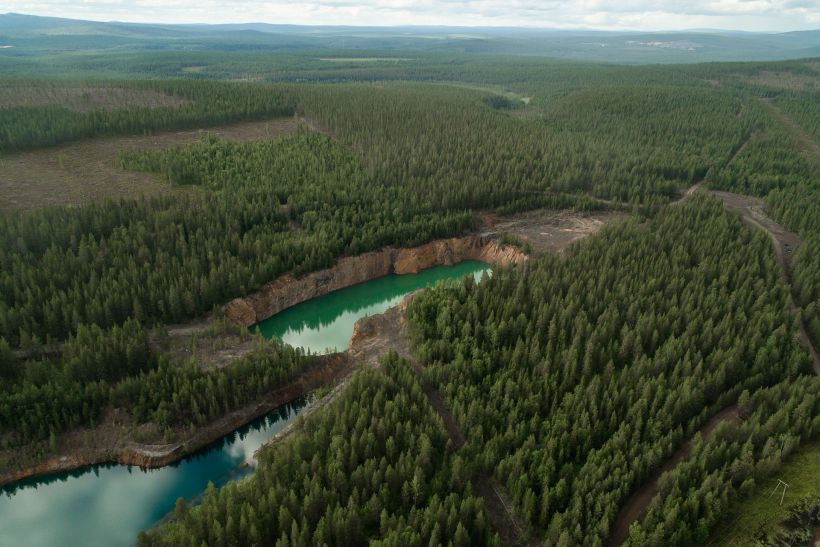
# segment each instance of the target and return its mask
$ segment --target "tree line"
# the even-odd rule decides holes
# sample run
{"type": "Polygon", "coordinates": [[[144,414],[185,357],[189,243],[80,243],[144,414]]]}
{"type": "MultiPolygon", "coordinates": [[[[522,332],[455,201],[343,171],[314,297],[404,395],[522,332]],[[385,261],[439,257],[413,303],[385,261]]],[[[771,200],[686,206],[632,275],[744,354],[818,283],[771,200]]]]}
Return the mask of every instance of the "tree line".
{"type": "Polygon", "coordinates": [[[362,369],[349,380],[349,385],[329,405],[310,414],[291,435],[260,451],[257,472],[245,481],[230,483],[219,491],[210,486],[201,504],[192,509],[180,498],[172,521],[139,536],[139,546],[162,545],[187,546],[265,545],[288,546],[373,544],[386,546],[447,545],[462,547],[477,545],[499,545],[498,537],[491,531],[482,499],[474,494],[463,462],[455,451],[438,417],[429,405],[416,376],[408,364],[393,353],[383,358],[380,369],[362,369]]]}
{"type": "Polygon", "coordinates": [[[744,389],[753,391],[809,371],[809,357],[799,345],[767,236],[746,229],[713,198],[698,196],[684,206],[663,209],[646,227],[629,223],[606,230],[573,249],[566,259],[548,257],[531,264],[526,272],[508,272],[476,285],[468,281],[458,288],[440,288],[420,294],[411,304],[410,315],[418,357],[429,363],[429,380],[438,385],[466,436],[465,460],[493,474],[507,486],[523,519],[551,545],[599,544],[608,537],[621,503],[685,439],[711,416],[736,400],[744,389]]]}
{"type": "Polygon", "coordinates": [[[79,139],[108,135],[134,134],[233,122],[293,114],[292,105],[282,100],[282,96],[269,87],[256,85],[218,82],[185,82],[144,80],[140,81],[90,82],[63,81],[58,84],[40,81],[12,80],[3,83],[5,93],[24,92],[27,87],[49,86],[57,89],[77,87],[93,89],[111,87],[153,91],[171,96],[181,101],[178,105],[154,107],[131,105],[126,102],[115,108],[84,111],[72,110],[59,103],[36,106],[0,106],[0,153],[20,149],[48,146],[79,139]]]}

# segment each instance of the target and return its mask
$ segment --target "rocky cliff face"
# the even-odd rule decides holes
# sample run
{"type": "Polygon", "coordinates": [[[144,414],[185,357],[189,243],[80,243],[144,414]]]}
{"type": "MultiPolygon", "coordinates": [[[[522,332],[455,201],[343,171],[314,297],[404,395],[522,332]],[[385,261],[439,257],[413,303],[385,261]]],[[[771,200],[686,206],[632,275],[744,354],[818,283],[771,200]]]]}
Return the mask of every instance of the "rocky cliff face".
{"type": "Polygon", "coordinates": [[[150,445],[129,443],[120,451],[116,458],[117,463],[138,466],[142,468],[160,468],[175,462],[216,440],[239,428],[256,418],[264,415],[276,408],[307,394],[321,386],[331,385],[338,382],[354,370],[354,365],[344,352],[314,357],[314,362],[303,371],[296,379],[282,387],[269,393],[256,403],[236,410],[223,416],[195,433],[183,442],[173,445],[150,445]]]}
{"type": "MultiPolygon", "coordinates": [[[[336,384],[348,376],[355,368],[355,364],[345,352],[317,357],[299,376],[289,383],[267,394],[258,401],[229,413],[201,428],[179,443],[162,445],[137,443],[124,438],[114,440],[112,444],[92,445],[75,449],[63,455],[54,456],[32,467],[0,471],[0,487],[27,478],[72,470],[95,464],[112,463],[150,468],[162,467],[173,463],[217,440],[260,416],[267,414],[275,408],[307,394],[321,386],[336,384]]],[[[90,438],[94,438],[94,430],[88,430],[90,438]]]]}
{"type": "Polygon", "coordinates": [[[499,244],[495,239],[474,235],[461,238],[454,238],[434,241],[414,248],[396,249],[390,248],[357,256],[340,258],[333,267],[308,274],[298,279],[288,274],[265,285],[262,290],[246,297],[232,300],[224,308],[225,315],[237,325],[248,327],[287,308],[324,294],[393,273],[402,274],[414,273],[438,265],[452,265],[465,260],[477,260],[498,267],[518,264],[528,259],[518,248],[499,244]]]}

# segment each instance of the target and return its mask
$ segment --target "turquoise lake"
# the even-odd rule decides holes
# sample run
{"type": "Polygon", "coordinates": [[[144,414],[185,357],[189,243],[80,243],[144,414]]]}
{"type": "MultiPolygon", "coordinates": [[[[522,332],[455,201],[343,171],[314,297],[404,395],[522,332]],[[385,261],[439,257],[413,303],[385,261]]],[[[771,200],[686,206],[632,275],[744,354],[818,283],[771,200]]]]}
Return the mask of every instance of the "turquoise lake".
{"type": "MultiPolygon", "coordinates": [[[[76,471],[23,481],[0,489],[0,546],[27,547],[85,547],[134,545],[139,532],[151,527],[172,511],[179,496],[195,503],[210,481],[219,486],[252,473],[254,468],[254,452],[295,418],[309,404],[306,397],[279,408],[232,433],[196,454],[168,467],[152,470],[120,465],[95,465],[76,471]]],[[[456,280],[472,274],[477,281],[489,269],[484,263],[469,261],[453,266],[434,267],[416,274],[391,275],[337,291],[290,308],[261,323],[258,328],[267,337],[275,336],[287,343],[318,353],[331,349],[342,350],[346,348],[356,320],[363,316],[380,313],[397,304],[409,292],[447,280],[456,280]]]]}
{"type": "Polygon", "coordinates": [[[275,337],[295,347],[302,347],[314,353],[324,353],[328,351],[342,351],[346,348],[353,331],[354,324],[359,318],[380,313],[398,304],[405,295],[418,289],[434,286],[438,281],[457,280],[472,274],[477,282],[486,271],[488,275],[492,271],[486,264],[476,261],[465,261],[453,266],[438,266],[421,271],[417,274],[389,275],[333,292],[286,309],[257,325],[261,333],[268,338],[275,337]]]}

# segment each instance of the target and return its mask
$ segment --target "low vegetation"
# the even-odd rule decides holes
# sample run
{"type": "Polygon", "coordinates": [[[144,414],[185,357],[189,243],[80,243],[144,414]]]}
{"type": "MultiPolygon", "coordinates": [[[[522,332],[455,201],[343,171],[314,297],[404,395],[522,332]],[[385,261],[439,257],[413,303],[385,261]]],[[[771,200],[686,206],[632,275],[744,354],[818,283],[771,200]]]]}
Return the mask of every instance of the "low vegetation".
{"type": "Polygon", "coordinates": [[[746,497],[733,501],[724,518],[718,523],[707,544],[714,546],[742,546],[758,542],[764,545],[790,545],[805,544],[810,545],[816,528],[820,523],[820,478],[820,442],[815,438],[787,454],[781,453],[782,464],[774,470],[770,467],[762,481],[746,483],[746,497]],[[787,489],[777,487],[780,479],[789,485],[787,489]]]}

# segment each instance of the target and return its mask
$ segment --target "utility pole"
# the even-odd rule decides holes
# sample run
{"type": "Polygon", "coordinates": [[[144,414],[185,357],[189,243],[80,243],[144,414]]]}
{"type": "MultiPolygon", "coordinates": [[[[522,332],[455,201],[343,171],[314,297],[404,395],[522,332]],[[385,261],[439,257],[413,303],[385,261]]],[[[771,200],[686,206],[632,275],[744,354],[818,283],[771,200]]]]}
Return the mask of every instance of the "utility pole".
{"type": "Polygon", "coordinates": [[[783,490],[781,498],[780,505],[782,505],[785,495],[786,491],[789,487],[789,484],[779,479],[778,478],[778,483],[775,488],[770,497],[775,494],[782,485],[783,489],[783,490]]]}

